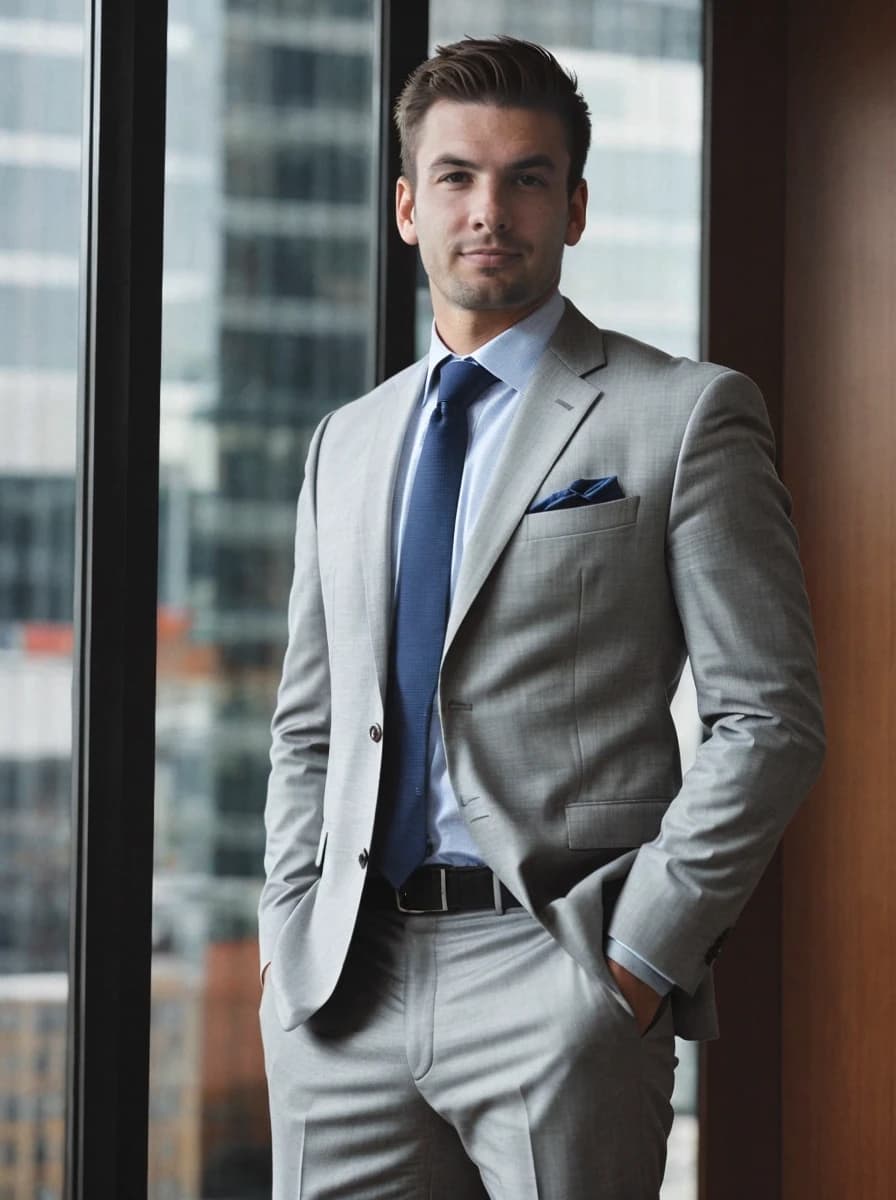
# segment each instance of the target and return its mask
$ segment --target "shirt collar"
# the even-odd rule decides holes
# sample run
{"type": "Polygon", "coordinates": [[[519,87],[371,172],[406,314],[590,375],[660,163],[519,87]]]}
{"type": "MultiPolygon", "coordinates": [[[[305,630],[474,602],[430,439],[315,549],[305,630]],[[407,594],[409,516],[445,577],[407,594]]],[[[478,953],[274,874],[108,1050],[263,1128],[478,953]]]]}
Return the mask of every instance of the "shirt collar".
{"type": "MultiPolygon", "coordinates": [[[[547,301],[528,316],[476,349],[473,353],[464,357],[472,359],[488,370],[505,384],[517,392],[524,390],[539,359],[546,348],[564,312],[565,300],[558,291],[554,291],[547,301]]],[[[441,340],[433,322],[429,352],[426,385],[423,392],[423,403],[429,398],[432,383],[437,370],[445,360],[454,356],[441,340]]]]}

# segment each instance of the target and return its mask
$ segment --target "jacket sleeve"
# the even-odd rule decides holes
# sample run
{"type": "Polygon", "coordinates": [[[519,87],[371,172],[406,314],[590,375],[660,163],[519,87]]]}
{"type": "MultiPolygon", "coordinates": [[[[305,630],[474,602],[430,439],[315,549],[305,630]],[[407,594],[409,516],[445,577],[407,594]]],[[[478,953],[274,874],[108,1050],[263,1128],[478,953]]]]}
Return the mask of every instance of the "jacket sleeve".
{"type": "Polygon", "coordinates": [[[726,370],[710,381],[695,405],[682,440],[671,497],[666,540],[667,566],[693,671],[701,720],[709,734],[665,815],[657,838],[640,848],[614,910],[608,932],[689,993],[693,993],[757,883],[788,822],[817,775],[823,757],[824,735],[813,633],[788,496],[775,471],[773,440],[762,396],[750,379],[726,370]]]}
{"type": "Polygon", "coordinates": [[[311,442],[297,508],[294,569],[288,609],[288,641],[272,724],[271,767],[265,809],[266,843],[264,866],[266,877],[259,903],[259,947],[262,967],[271,960],[278,933],[299,900],[319,874],[315,862],[321,830],[330,736],[330,680],[327,637],[317,543],[316,494],[318,459],[328,417],[317,428],[311,442]]]}

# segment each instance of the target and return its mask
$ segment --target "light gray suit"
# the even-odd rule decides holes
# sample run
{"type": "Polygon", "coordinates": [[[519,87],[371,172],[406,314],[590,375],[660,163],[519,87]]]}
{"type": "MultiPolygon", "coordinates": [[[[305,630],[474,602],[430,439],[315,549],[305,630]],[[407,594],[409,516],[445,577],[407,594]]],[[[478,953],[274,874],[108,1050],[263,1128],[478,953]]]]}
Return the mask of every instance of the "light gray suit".
{"type": "MultiPolygon", "coordinates": [[[[453,792],[482,855],[535,921],[596,983],[614,989],[602,951],[607,931],[676,983],[670,1003],[676,1033],[705,1039],[717,1033],[710,963],[754,887],[822,759],[823,734],[812,631],[787,496],[774,471],[772,439],[762,398],[751,380],[717,366],[673,358],[619,334],[601,332],[569,305],[523,396],[463,560],[449,622],[437,694],[453,792]],[[683,783],[669,703],[689,653],[707,737],[683,783]],[[577,479],[617,475],[626,498],[586,507],[528,514],[531,504],[577,479]]],[[[289,606],[289,642],[274,723],[260,943],[279,1024],[287,1031],[303,1023],[329,1000],[345,963],[367,871],[379,781],[391,603],[390,514],[395,473],[404,433],[424,384],[422,361],[322,421],[312,440],[298,509],[295,577],[289,606]]]]}

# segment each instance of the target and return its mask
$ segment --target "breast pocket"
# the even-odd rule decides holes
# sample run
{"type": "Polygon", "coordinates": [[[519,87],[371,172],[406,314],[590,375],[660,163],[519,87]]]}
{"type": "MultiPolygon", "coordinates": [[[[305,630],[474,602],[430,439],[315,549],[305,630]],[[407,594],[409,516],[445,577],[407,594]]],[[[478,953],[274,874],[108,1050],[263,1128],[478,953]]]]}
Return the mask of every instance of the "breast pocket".
{"type": "Polygon", "coordinates": [[[526,514],[521,525],[521,532],[524,539],[529,541],[554,537],[571,536],[610,530],[633,525],[636,521],[641,496],[634,495],[617,500],[545,512],[526,514]]]}

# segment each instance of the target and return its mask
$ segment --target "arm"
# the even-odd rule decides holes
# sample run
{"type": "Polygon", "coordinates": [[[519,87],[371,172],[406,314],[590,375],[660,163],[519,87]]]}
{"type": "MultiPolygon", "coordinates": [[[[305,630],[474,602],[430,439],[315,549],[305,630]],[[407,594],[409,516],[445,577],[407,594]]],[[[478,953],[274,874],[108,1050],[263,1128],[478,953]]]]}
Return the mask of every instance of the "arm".
{"type": "Polygon", "coordinates": [[[264,865],[266,878],[259,904],[260,961],[266,971],[281,927],[318,874],[315,861],[322,823],[323,797],[328,761],[330,720],[330,683],[327,639],[317,550],[316,481],[320,445],[328,419],[324,418],[312,438],[297,509],[294,574],[288,609],[288,642],[272,725],[271,769],[265,810],[266,842],[264,865]]]}
{"type": "Polygon", "coordinates": [[[706,387],[691,415],[680,449],[667,526],[667,567],[694,673],[700,717],[710,733],[663,820],[659,836],[639,850],[614,911],[608,934],[688,992],[693,993],[772,855],[786,825],[817,774],[823,754],[824,737],[812,631],[788,497],[775,472],[773,441],[762,398],[752,381],[734,372],[722,372],[706,387]]]}

